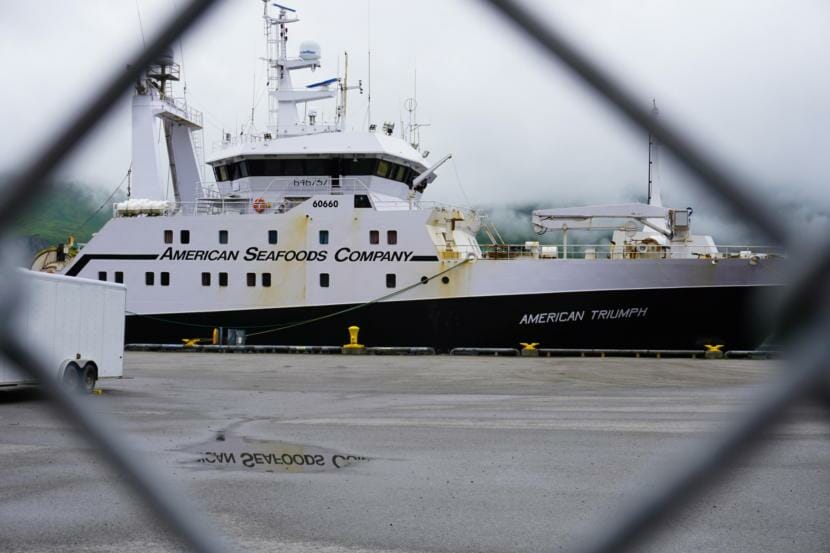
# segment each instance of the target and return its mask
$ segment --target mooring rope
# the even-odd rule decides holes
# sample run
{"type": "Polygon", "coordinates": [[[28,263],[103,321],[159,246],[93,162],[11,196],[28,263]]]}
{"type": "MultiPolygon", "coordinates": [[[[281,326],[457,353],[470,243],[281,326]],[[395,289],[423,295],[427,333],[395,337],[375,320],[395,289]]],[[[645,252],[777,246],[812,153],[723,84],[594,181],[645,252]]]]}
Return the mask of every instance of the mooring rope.
{"type": "MultiPolygon", "coordinates": [[[[383,301],[401,294],[417,287],[423,285],[456,269],[475,259],[474,257],[468,257],[459,263],[432,275],[428,277],[423,277],[417,282],[366,302],[324,315],[275,327],[273,323],[264,325],[257,325],[239,326],[240,329],[256,329],[265,328],[267,329],[247,334],[248,337],[257,336],[289,329],[310,324],[364,308],[370,305],[383,301]]],[[[127,311],[127,314],[134,316],[185,327],[213,329],[223,325],[190,323],[127,311]]]]}

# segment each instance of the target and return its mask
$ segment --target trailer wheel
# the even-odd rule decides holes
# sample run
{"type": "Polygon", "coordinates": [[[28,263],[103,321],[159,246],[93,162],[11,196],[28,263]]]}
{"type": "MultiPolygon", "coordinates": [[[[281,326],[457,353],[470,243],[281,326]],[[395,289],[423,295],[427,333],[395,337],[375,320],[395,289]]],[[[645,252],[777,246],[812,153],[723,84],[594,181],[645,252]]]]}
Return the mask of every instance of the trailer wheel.
{"type": "Polygon", "coordinates": [[[80,377],[78,385],[79,390],[86,394],[92,393],[95,387],[98,375],[97,368],[94,363],[87,363],[80,374],[80,377]]]}
{"type": "Polygon", "coordinates": [[[67,364],[62,373],[61,378],[63,385],[72,390],[78,389],[81,381],[81,374],[80,369],[76,363],[72,362],[67,364]]]}

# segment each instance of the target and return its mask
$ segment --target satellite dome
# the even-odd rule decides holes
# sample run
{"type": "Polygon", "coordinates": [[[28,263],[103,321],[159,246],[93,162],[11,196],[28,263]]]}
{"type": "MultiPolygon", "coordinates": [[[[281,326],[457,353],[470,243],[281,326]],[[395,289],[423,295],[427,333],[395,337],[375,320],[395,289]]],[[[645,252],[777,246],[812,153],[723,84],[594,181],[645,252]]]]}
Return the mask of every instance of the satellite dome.
{"type": "Polygon", "coordinates": [[[299,51],[299,57],[304,60],[309,61],[315,61],[320,59],[321,55],[321,50],[320,46],[317,42],[311,41],[304,41],[300,44],[299,51]]]}

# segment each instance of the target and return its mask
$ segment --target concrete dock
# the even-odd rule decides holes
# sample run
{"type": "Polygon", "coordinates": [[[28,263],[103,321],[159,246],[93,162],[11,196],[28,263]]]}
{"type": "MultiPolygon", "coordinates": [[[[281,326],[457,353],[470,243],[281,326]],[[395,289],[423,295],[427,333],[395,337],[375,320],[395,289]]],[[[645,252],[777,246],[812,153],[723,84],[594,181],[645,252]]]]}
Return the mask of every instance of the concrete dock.
{"type": "MultiPolygon", "coordinates": [[[[129,353],[125,354],[125,379],[98,382],[104,393],[84,399],[126,432],[135,451],[189,496],[242,550],[334,553],[396,551],[464,552],[561,551],[597,530],[620,509],[632,509],[642,491],[658,486],[662,472],[705,445],[712,435],[749,404],[749,397],[780,365],[774,361],[677,359],[418,357],[129,353]]],[[[0,390],[0,551],[176,551],[180,549],[65,422],[57,418],[36,389],[0,390]]],[[[830,537],[830,418],[816,406],[804,405],[771,434],[764,450],[748,459],[646,547],[647,551],[827,551],[830,537]]]]}

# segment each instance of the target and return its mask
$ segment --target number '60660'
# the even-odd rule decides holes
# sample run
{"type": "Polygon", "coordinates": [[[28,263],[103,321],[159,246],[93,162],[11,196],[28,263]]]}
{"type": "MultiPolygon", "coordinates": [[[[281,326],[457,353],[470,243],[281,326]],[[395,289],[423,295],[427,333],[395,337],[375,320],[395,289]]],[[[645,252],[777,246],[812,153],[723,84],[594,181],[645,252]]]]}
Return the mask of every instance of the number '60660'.
{"type": "Polygon", "coordinates": [[[316,208],[320,207],[323,208],[334,208],[338,207],[338,200],[317,200],[313,201],[312,206],[316,208]]]}

